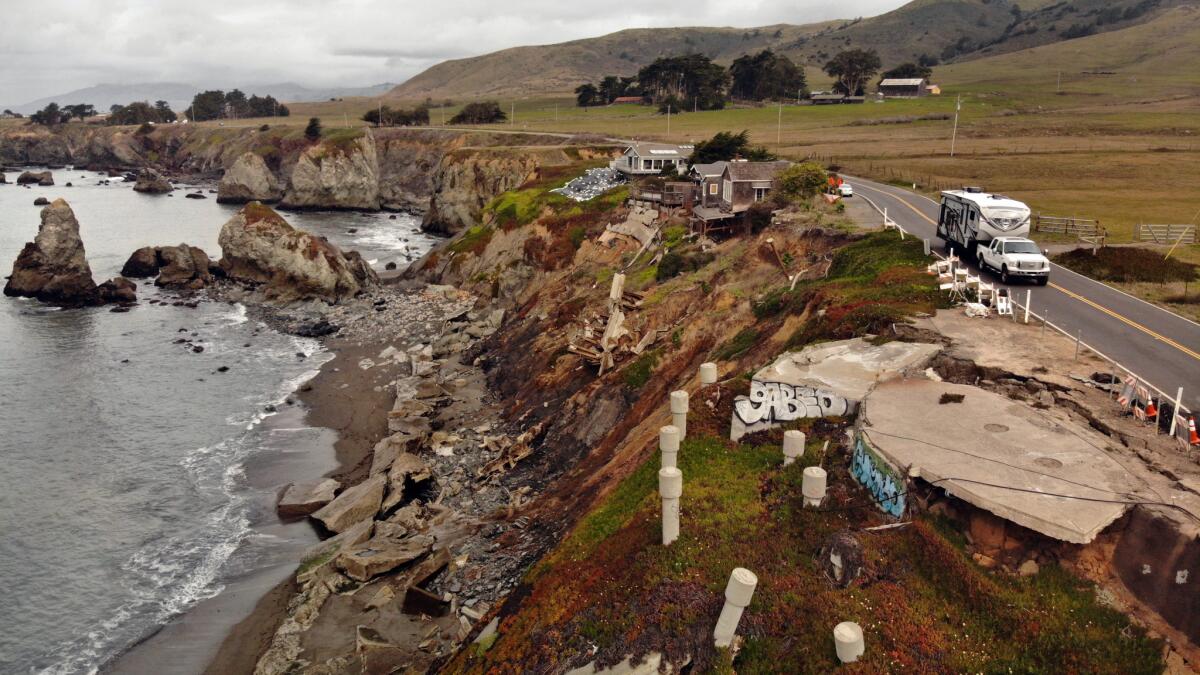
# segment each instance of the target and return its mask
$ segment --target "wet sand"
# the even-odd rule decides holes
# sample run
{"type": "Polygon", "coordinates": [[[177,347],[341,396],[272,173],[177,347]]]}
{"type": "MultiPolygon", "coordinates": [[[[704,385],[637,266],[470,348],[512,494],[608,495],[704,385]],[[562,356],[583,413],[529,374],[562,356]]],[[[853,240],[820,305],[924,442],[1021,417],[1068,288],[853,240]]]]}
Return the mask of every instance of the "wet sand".
{"type": "MultiPolygon", "coordinates": [[[[371,451],[376,441],[386,435],[387,415],[393,396],[389,388],[378,392],[373,389],[388,382],[380,367],[365,372],[356,365],[361,359],[375,357],[387,344],[383,342],[365,345],[334,339],[325,344],[336,356],[298,393],[307,410],[306,425],[328,429],[337,436],[333,446],[337,468],[325,473],[348,485],[361,480],[369,470],[371,451]]],[[[213,675],[251,673],[285,615],[288,600],[297,592],[293,574],[302,556],[297,556],[291,564],[282,566],[269,586],[249,589],[244,594],[249,605],[231,631],[225,622],[226,634],[204,671],[213,675]]],[[[319,471],[294,480],[310,481],[319,478],[319,471]]]]}

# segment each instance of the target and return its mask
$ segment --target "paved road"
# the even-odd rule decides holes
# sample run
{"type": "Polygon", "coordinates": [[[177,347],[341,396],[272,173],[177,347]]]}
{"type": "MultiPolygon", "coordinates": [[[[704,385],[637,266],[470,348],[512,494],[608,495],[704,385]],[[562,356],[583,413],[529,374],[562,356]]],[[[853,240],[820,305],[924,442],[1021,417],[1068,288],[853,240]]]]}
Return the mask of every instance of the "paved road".
{"type": "MultiPolygon", "coordinates": [[[[1032,292],[1030,305],[1033,313],[1046,316],[1050,322],[1074,335],[1081,330],[1082,341],[1128,368],[1172,397],[1181,385],[1184,389],[1184,406],[1200,414],[1200,325],[1175,314],[1054,264],[1049,283],[1045,288],[1026,283],[1008,285],[1015,300],[1023,306],[1027,288],[1032,292]]],[[[851,177],[850,182],[856,194],[865,195],[888,212],[888,216],[907,231],[931,241],[931,245],[941,248],[943,241],[935,235],[939,205],[929,198],[904,189],[851,177]]],[[[989,273],[999,287],[998,277],[989,273]]]]}

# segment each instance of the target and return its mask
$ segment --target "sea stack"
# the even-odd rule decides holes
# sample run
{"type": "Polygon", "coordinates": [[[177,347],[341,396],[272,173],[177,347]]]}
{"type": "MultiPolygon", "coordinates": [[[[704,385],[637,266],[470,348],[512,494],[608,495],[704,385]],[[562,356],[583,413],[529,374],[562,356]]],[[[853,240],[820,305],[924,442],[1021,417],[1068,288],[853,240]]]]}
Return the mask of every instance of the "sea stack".
{"type": "Polygon", "coordinates": [[[343,252],[328,241],[292,227],[275,211],[259,202],[251,202],[222,226],[218,241],[222,249],[221,267],[230,279],[259,286],[267,299],[282,302],[312,299],[322,299],[332,303],[351,298],[363,289],[378,284],[378,277],[362,257],[354,251],[343,252]]]}
{"type": "Polygon", "coordinates": [[[260,201],[266,203],[278,201],[282,196],[282,190],[277,179],[262,157],[252,152],[247,152],[242,154],[224,174],[219,182],[217,201],[221,203],[243,204],[253,201],[260,201]]]}
{"type": "Polygon", "coordinates": [[[174,189],[170,182],[156,170],[151,168],[145,168],[139,171],[137,179],[133,189],[138,192],[146,193],[161,194],[169,193],[174,189]]]}
{"type": "Polygon", "coordinates": [[[41,223],[35,241],[26,243],[14,264],[13,271],[4,289],[5,295],[35,298],[44,302],[66,306],[101,305],[98,289],[93,279],[79,232],[79,223],[67,202],[60,198],[41,210],[41,223]]]}

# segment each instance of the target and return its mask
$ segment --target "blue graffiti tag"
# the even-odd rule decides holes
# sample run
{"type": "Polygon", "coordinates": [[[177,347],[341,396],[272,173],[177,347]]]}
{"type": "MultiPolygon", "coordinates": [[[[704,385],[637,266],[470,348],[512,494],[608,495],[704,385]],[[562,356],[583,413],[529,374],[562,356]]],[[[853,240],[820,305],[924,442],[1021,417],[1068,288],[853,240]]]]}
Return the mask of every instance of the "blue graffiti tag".
{"type": "Polygon", "coordinates": [[[904,484],[886,464],[871,451],[860,434],[856,439],[851,466],[851,472],[855,479],[871,493],[881,510],[897,518],[902,516],[906,507],[904,484]]]}

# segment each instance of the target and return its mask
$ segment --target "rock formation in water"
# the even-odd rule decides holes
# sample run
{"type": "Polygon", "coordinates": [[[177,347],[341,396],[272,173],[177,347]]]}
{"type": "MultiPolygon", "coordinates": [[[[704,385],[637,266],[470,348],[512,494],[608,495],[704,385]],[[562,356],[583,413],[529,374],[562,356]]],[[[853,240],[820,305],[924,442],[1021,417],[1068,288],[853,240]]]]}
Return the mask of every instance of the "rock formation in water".
{"type": "Polygon", "coordinates": [[[448,156],[439,166],[434,178],[434,189],[421,229],[444,234],[454,234],[478,224],[483,207],[499,194],[517,187],[536,176],[539,160],[532,154],[498,152],[478,152],[464,156],[448,156]]]}
{"type": "Polygon", "coordinates": [[[221,203],[232,203],[239,204],[257,201],[268,203],[278,201],[283,195],[277,179],[262,157],[252,152],[247,152],[240,155],[230,168],[225,171],[219,183],[217,201],[221,203]]]}
{"type": "Polygon", "coordinates": [[[282,201],[283,207],[296,208],[348,209],[376,210],[380,207],[379,188],[379,168],[373,136],[369,132],[351,141],[326,141],[310,147],[301,154],[292,170],[287,190],[282,201]]]}
{"type": "Polygon", "coordinates": [[[133,189],[138,192],[146,193],[163,194],[171,192],[174,188],[166,178],[156,170],[151,168],[144,168],[139,173],[133,189]]]}
{"type": "Polygon", "coordinates": [[[118,276],[99,285],[98,290],[100,301],[104,303],[132,304],[137,301],[136,294],[137,284],[124,277],[118,276]]]}
{"type": "Polygon", "coordinates": [[[26,171],[19,175],[16,181],[17,185],[35,184],[42,186],[53,186],[54,184],[52,173],[49,171],[36,172],[26,171]]]}
{"type": "Polygon", "coordinates": [[[227,276],[235,280],[259,286],[268,299],[284,302],[317,298],[332,302],[351,298],[364,288],[378,283],[378,277],[357,252],[343,252],[331,243],[291,226],[272,209],[258,202],[251,202],[222,227],[218,241],[222,249],[221,267],[227,276]]]}
{"type": "Polygon", "coordinates": [[[156,276],[155,285],[160,287],[189,289],[194,290],[205,287],[213,279],[212,270],[214,266],[207,255],[202,249],[186,244],[176,246],[160,247],[143,247],[134,252],[122,267],[121,274],[126,277],[143,278],[156,276]]]}
{"type": "Polygon", "coordinates": [[[34,241],[26,243],[14,264],[13,271],[4,289],[5,295],[35,298],[45,302],[67,306],[97,305],[102,301],[93,279],[79,232],[79,224],[72,210],[65,200],[58,199],[41,211],[41,225],[34,241]]]}

